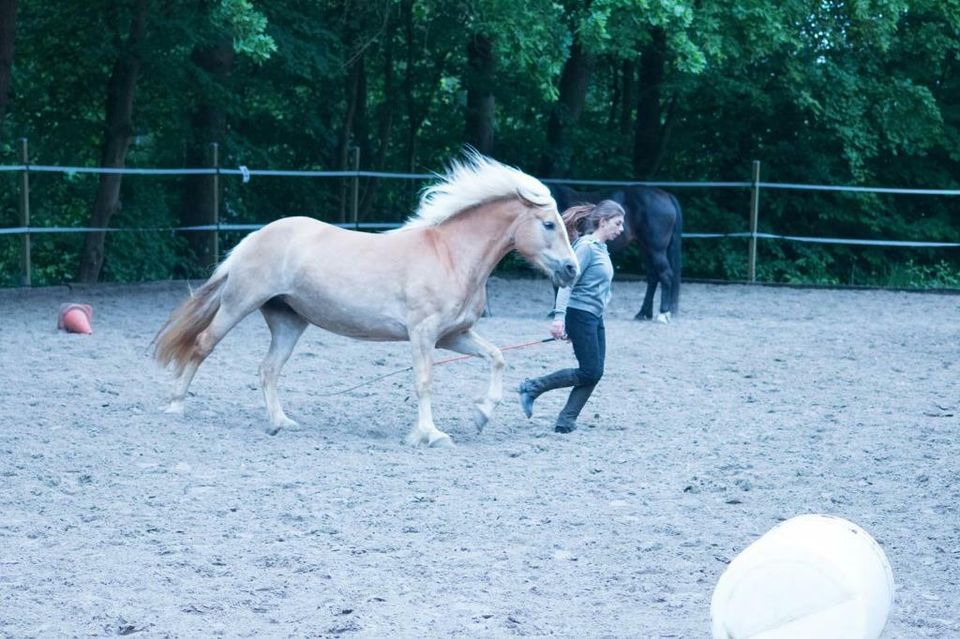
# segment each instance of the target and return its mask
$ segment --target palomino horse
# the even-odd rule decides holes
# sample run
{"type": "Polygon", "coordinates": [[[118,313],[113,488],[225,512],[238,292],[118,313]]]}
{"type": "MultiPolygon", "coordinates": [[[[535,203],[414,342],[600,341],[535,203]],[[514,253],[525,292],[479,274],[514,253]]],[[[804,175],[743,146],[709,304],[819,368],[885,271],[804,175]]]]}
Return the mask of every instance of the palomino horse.
{"type": "Polygon", "coordinates": [[[609,245],[614,252],[620,250],[633,240],[640,245],[646,273],[647,287],[643,303],[634,319],[653,319],[653,302],[658,283],[661,287],[660,309],[656,318],[658,322],[667,323],[679,310],[681,266],[682,212],[677,199],[671,194],[656,188],[637,186],[628,186],[612,192],[579,192],[565,186],[551,186],[552,195],[556,198],[560,212],[576,204],[595,203],[605,199],[611,199],[622,205],[626,214],[625,231],[609,245]]]}
{"type": "Polygon", "coordinates": [[[308,323],[338,334],[364,340],[411,342],[419,408],[417,422],[406,439],[409,444],[448,445],[451,438],[434,426],[431,406],[432,351],[436,347],[487,359],[491,371],[486,395],[476,405],[475,423],[481,431],[502,398],[502,372],[505,364],[501,351],[472,330],[485,305],[485,282],[500,259],[514,249],[560,285],[568,285],[578,276],[578,265],[555,202],[546,186],[531,176],[470,151],[463,161],[455,161],[440,182],[424,190],[417,212],[403,227],[384,235],[349,231],[305,217],[285,218],[245,236],[206,283],[176,309],[156,337],[155,357],[162,365],[172,364],[178,377],[167,412],[182,413],[185,395],[198,367],[230,329],[248,314],[260,309],[272,334],[271,344],[259,371],[272,433],[296,424],[283,413],[277,394],[278,375],[308,323]]]}

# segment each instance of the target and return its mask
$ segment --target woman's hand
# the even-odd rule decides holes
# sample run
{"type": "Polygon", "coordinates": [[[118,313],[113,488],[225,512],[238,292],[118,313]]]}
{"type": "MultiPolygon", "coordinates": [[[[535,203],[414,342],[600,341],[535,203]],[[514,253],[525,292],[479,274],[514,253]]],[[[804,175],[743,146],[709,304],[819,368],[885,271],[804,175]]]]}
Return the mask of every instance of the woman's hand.
{"type": "Polygon", "coordinates": [[[567,338],[565,327],[565,322],[563,318],[558,318],[551,323],[550,330],[551,336],[558,340],[566,340],[567,338]]]}

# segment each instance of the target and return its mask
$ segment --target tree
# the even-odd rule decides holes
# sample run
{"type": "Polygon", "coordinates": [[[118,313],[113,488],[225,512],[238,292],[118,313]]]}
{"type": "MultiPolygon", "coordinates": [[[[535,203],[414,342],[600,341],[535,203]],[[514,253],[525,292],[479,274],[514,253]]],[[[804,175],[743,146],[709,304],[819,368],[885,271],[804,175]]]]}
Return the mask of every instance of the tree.
{"type": "MultiPolygon", "coordinates": [[[[275,43],[265,32],[267,24],[265,16],[257,11],[249,0],[220,0],[198,16],[201,27],[196,31],[196,38],[190,57],[192,71],[203,90],[196,92],[196,101],[191,105],[189,117],[190,133],[185,160],[188,167],[210,166],[212,143],[226,148],[228,124],[228,111],[232,105],[234,91],[229,84],[237,54],[246,54],[258,61],[265,61],[275,50],[275,43]]],[[[215,203],[219,197],[217,182],[206,176],[193,175],[185,178],[180,217],[183,226],[208,226],[216,223],[215,203]]],[[[209,269],[216,265],[217,257],[214,233],[193,232],[188,235],[189,245],[201,267],[209,269]]]]}
{"type": "Polygon", "coordinates": [[[17,0],[0,0],[0,123],[4,121],[9,92],[11,73],[14,57],[14,46],[16,27],[17,0]]]}
{"type": "MultiPolygon", "coordinates": [[[[230,92],[227,85],[234,65],[235,53],[229,33],[219,33],[212,42],[206,41],[196,44],[189,60],[195,67],[195,73],[204,77],[203,85],[208,86],[210,90],[199,92],[189,115],[190,128],[185,163],[187,167],[199,167],[210,166],[213,160],[212,145],[225,146],[227,131],[227,111],[230,92]]],[[[204,175],[190,175],[185,177],[180,216],[181,225],[189,227],[211,225],[217,221],[215,207],[217,182],[204,175]]],[[[200,267],[209,269],[216,265],[217,253],[214,240],[216,235],[206,232],[190,232],[186,237],[200,267]]]]}
{"type": "Polygon", "coordinates": [[[496,60],[491,36],[484,33],[475,33],[468,38],[467,47],[466,98],[465,140],[484,155],[492,155],[494,144],[494,126],[496,102],[494,91],[496,60]]]}
{"type": "Polygon", "coordinates": [[[596,56],[585,51],[577,38],[571,47],[570,55],[565,63],[561,74],[557,102],[551,107],[546,136],[546,150],[540,164],[540,174],[546,177],[561,177],[569,175],[573,151],[570,130],[578,125],[585,102],[596,56]]]}
{"type": "MultiPolygon", "coordinates": [[[[92,0],[63,11],[63,3],[16,0],[16,49],[3,132],[30,138],[33,162],[66,165],[204,167],[210,142],[219,142],[221,166],[328,169],[347,168],[344,151],[352,143],[362,148],[361,168],[420,172],[438,169],[468,141],[529,172],[582,178],[746,180],[751,159],[761,159],[765,180],[952,187],[960,170],[960,10],[936,0],[868,0],[858,3],[748,0],[732,5],[691,0],[409,0],[252,3],[248,0],[148,1],[92,0]],[[146,7],[143,32],[135,30],[137,7],[146,7]]],[[[212,180],[78,175],[37,176],[34,219],[48,225],[159,227],[212,222],[212,180]]],[[[954,200],[776,191],[763,198],[762,229],[794,234],[941,240],[958,236],[954,200]]],[[[48,284],[73,279],[81,268],[110,280],[200,275],[193,261],[213,258],[201,234],[117,233],[97,236],[45,234],[34,239],[35,279],[48,284]],[[81,240],[95,241],[84,255],[81,240]]],[[[247,186],[231,176],[221,178],[221,220],[259,223],[297,213],[342,220],[345,179],[289,180],[256,177],[247,186]]],[[[761,261],[766,278],[837,281],[854,271],[878,278],[907,260],[953,259],[950,255],[844,249],[765,242],[761,261]]],[[[746,211],[741,191],[679,191],[692,230],[742,230],[746,211]]],[[[364,179],[362,213],[389,212],[378,221],[400,221],[416,202],[417,182],[364,179]]],[[[737,242],[691,244],[687,271],[714,277],[735,276],[742,260],[737,242]]],[[[12,271],[17,251],[0,246],[0,272],[12,271]]],[[[9,199],[0,212],[7,226],[17,223],[9,199]]],[[[10,37],[0,36],[0,76],[4,68],[10,37]]],[[[225,247],[241,234],[222,234],[225,247]]]]}
{"type": "MultiPolygon", "coordinates": [[[[147,12],[146,0],[136,0],[130,10],[127,34],[113,33],[117,53],[107,86],[101,168],[123,168],[133,132],[132,120],[136,88],[142,65],[141,57],[147,12]]],[[[99,184],[89,222],[90,227],[98,229],[108,226],[111,218],[120,206],[120,192],[122,175],[114,173],[100,174],[99,184]]],[[[103,264],[105,231],[97,230],[86,234],[84,247],[80,262],[79,277],[80,282],[97,282],[103,264]]]]}

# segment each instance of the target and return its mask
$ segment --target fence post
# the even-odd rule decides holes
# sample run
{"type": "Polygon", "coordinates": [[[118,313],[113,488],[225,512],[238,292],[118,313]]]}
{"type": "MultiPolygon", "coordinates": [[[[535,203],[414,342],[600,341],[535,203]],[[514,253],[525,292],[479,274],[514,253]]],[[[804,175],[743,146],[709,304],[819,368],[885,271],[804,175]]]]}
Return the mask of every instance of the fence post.
{"type": "Polygon", "coordinates": [[[219,147],[218,143],[211,143],[209,149],[209,159],[211,167],[216,170],[212,175],[212,210],[213,224],[217,227],[212,231],[213,235],[212,249],[213,265],[219,264],[220,242],[219,234],[220,220],[220,180],[219,147]]]}
{"type": "Polygon", "coordinates": [[[749,247],[748,280],[751,284],[756,282],[757,236],[758,226],[760,178],[760,161],[754,160],[752,166],[752,179],[750,213],[750,234],[749,247]]]}
{"type": "MultiPolygon", "coordinates": [[[[355,175],[352,180],[351,203],[351,213],[354,230],[359,230],[358,208],[359,176],[355,175]]],[[[353,171],[359,172],[360,166],[360,147],[355,145],[351,148],[352,156],[353,171]]]]}
{"type": "MultiPolygon", "coordinates": [[[[20,186],[19,209],[21,226],[26,228],[30,227],[29,176],[29,164],[28,141],[25,137],[19,139],[20,145],[20,161],[25,167],[20,176],[20,186]]],[[[28,231],[21,236],[21,286],[32,287],[31,273],[32,269],[31,248],[31,238],[28,231]]]]}

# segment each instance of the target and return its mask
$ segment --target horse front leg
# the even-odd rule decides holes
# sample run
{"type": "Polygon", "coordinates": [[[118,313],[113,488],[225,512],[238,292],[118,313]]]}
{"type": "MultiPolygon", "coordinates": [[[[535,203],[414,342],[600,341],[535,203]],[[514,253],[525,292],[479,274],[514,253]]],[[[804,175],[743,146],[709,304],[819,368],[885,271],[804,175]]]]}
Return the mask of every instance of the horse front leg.
{"type": "Polygon", "coordinates": [[[415,425],[406,438],[406,443],[412,446],[427,445],[432,447],[447,446],[452,445],[452,440],[447,434],[437,429],[433,421],[431,398],[432,370],[432,354],[436,341],[430,337],[418,332],[411,334],[411,342],[413,349],[413,365],[415,377],[415,384],[418,401],[418,417],[415,425]]]}
{"type": "Polygon", "coordinates": [[[495,346],[471,330],[444,337],[436,346],[463,354],[483,357],[490,365],[490,375],[489,384],[485,396],[476,400],[476,411],[474,415],[474,420],[478,433],[482,432],[496,406],[502,401],[502,380],[505,361],[500,350],[495,346]]]}

